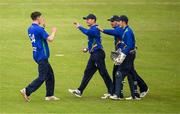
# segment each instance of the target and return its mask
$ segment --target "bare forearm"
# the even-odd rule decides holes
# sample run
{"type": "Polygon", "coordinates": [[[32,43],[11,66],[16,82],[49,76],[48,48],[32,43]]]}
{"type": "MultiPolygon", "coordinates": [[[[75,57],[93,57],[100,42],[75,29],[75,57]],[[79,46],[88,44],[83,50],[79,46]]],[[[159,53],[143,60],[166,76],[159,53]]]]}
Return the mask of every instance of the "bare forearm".
{"type": "Polygon", "coordinates": [[[56,27],[53,27],[52,30],[52,32],[47,39],[50,43],[51,42],[54,40],[56,33],[57,30],[56,27]]]}
{"type": "Polygon", "coordinates": [[[49,36],[47,40],[50,42],[52,42],[54,40],[55,36],[55,32],[52,32],[49,36]]]}

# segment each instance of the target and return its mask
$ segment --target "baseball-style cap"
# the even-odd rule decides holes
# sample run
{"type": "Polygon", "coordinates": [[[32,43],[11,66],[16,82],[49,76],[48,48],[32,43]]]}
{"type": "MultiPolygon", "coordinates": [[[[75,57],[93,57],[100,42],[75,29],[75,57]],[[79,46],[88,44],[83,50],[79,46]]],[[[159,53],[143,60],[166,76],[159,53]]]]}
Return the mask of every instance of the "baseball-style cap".
{"type": "Polygon", "coordinates": [[[97,20],[96,16],[94,14],[90,14],[85,17],[82,18],[86,20],[87,19],[92,19],[97,20]]]}
{"type": "Polygon", "coordinates": [[[125,15],[121,15],[119,18],[120,21],[126,21],[124,22],[128,23],[128,17],[125,15]]]}
{"type": "Polygon", "coordinates": [[[115,21],[119,21],[119,16],[115,15],[112,16],[112,17],[107,20],[112,22],[115,21]]]}

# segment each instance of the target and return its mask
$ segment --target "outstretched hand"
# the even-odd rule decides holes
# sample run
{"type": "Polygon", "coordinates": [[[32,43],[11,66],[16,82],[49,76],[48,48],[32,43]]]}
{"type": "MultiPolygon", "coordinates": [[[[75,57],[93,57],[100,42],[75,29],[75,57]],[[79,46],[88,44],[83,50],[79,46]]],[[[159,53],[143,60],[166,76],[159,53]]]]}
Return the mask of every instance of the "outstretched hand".
{"type": "Polygon", "coordinates": [[[76,27],[77,28],[82,25],[78,24],[80,23],[75,22],[73,23],[76,27]]]}

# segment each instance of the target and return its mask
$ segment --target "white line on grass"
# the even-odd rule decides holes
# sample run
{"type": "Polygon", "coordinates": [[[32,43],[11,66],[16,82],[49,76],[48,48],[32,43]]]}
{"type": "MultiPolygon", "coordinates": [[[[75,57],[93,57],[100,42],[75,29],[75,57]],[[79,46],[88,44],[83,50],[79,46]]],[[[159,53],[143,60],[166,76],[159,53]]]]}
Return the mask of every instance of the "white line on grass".
{"type": "Polygon", "coordinates": [[[55,56],[61,57],[65,55],[63,54],[56,54],[55,56]]]}

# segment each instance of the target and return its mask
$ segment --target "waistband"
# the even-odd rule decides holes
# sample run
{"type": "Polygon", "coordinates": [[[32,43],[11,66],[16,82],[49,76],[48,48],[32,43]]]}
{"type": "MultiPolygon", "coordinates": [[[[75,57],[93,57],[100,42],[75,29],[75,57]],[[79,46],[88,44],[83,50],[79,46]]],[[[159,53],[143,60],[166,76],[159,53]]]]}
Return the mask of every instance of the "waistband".
{"type": "Polygon", "coordinates": [[[44,60],[35,61],[39,64],[44,63],[48,63],[49,62],[48,59],[42,59],[44,60]]]}
{"type": "Polygon", "coordinates": [[[92,53],[91,51],[90,54],[93,54],[97,52],[102,52],[100,51],[104,52],[105,51],[101,48],[100,48],[96,50],[95,49],[92,53]]]}

